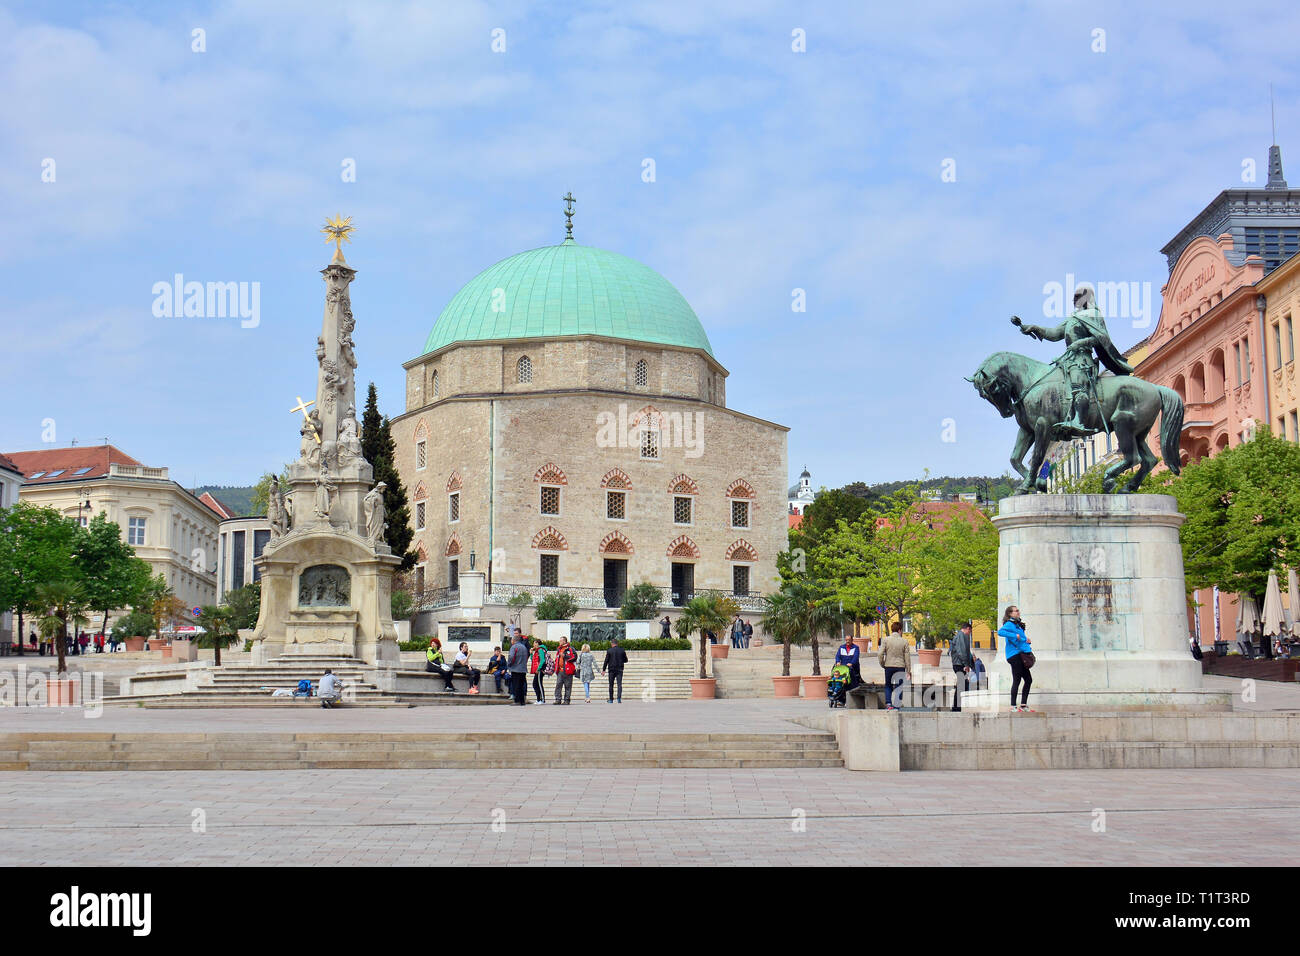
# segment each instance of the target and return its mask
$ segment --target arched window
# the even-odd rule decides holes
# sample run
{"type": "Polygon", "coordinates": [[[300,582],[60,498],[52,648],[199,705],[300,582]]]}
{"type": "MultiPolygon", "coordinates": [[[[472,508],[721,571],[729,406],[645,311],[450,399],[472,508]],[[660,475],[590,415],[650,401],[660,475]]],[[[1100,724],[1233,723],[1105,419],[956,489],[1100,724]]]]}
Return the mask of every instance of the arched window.
{"type": "Polygon", "coordinates": [[[648,363],[644,360],[638,360],[635,366],[635,385],[638,387],[645,387],[648,383],[648,363]]]}
{"type": "Polygon", "coordinates": [[[433,397],[437,398],[440,393],[440,385],[438,373],[435,369],[432,374],[431,381],[431,388],[433,397]]]}
{"type": "Polygon", "coordinates": [[[531,383],[533,378],[533,372],[531,359],[526,355],[519,358],[517,362],[517,382],[521,384],[531,383]]]}

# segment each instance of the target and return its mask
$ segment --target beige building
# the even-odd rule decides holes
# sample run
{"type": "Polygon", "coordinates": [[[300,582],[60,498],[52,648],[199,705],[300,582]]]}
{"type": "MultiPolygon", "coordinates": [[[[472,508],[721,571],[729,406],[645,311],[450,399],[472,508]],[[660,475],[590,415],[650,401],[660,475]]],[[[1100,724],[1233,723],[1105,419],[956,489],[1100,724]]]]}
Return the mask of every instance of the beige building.
{"type": "Polygon", "coordinates": [[[1300,255],[1293,255],[1256,284],[1256,289],[1264,299],[1263,329],[1268,393],[1269,422],[1274,434],[1294,442],[1300,441],[1300,382],[1297,375],[1296,350],[1296,325],[1300,320],[1300,255]]]}
{"type": "Polygon", "coordinates": [[[500,604],[522,589],[537,598],[552,588],[572,592],[592,617],[619,606],[626,588],[646,580],[665,591],[665,607],[683,603],[702,588],[730,592],[750,614],[777,580],[775,556],[787,547],[787,428],[726,407],[726,370],[714,356],[700,321],[677,290],[655,271],[624,257],[569,241],[511,257],[485,271],[461,290],[438,318],[420,356],[407,363],[406,412],[392,421],[399,473],[407,490],[419,562],[415,573],[427,609],[456,606],[459,574],[472,568],[488,573],[487,605],[500,604]]]}
{"type": "Polygon", "coordinates": [[[118,525],[137,556],[149,562],[156,574],[162,574],[177,595],[189,608],[215,602],[216,591],[217,534],[218,514],[168,477],[168,468],[147,467],[110,444],[9,453],[8,457],[16,464],[25,478],[20,499],[39,507],[49,506],[85,525],[92,516],[102,513],[118,525]]]}
{"type": "Polygon", "coordinates": [[[271,539],[271,522],[264,516],[229,517],[219,523],[219,544],[217,560],[217,601],[224,602],[227,592],[260,581],[261,570],[256,562],[271,539]]]}

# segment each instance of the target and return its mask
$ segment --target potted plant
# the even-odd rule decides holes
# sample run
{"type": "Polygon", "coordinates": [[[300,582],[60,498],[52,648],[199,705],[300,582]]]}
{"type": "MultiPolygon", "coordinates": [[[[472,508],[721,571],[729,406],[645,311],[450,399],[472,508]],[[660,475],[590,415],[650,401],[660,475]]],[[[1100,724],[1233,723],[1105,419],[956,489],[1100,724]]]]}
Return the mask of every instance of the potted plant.
{"type": "Polygon", "coordinates": [[[113,629],[113,634],[117,640],[123,643],[128,651],[138,651],[143,650],[145,643],[145,637],[151,632],[153,623],[150,615],[145,612],[137,610],[131,612],[119,619],[113,629]]]}
{"type": "MultiPolygon", "coordinates": [[[[720,659],[727,659],[729,655],[730,645],[725,635],[722,639],[717,639],[715,634],[716,643],[712,643],[708,644],[710,657],[715,660],[720,659]]],[[[723,632],[725,634],[730,632],[723,632]]]]}
{"type": "Polygon", "coordinates": [[[783,649],[781,676],[773,677],[774,697],[797,697],[801,678],[790,674],[790,654],[791,642],[797,634],[797,628],[792,590],[795,586],[794,582],[785,582],[778,592],[764,597],[765,608],[762,614],[762,624],[765,631],[781,641],[783,649]]]}
{"type": "Polygon", "coordinates": [[[51,706],[70,706],[76,704],[77,690],[76,683],[67,674],[66,657],[69,622],[76,628],[88,624],[86,591],[80,583],[71,581],[55,581],[39,585],[36,590],[36,601],[48,612],[37,622],[41,635],[55,638],[57,658],[56,677],[46,679],[47,703],[51,706]]]}
{"type": "Polygon", "coordinates": [[[692,633],[699,632],[699,677],[691,679],[692,699],[713,699],[716,695],[716,679],[708,676],[707,642],[703,633],[707,630],[720,632],[739,609],[734,599],[715,593],[699,594],[687,603],[674,626],[679,636],[689,639],[692,633]]]}
{"type": "Polygon", "coordinates": [[[941,661],[942,651],[937,646],[937,637],[927,629],[917,633],[919,645],[917,651],[919,663],[924,666],[938,667],[941,661]]]}
{"type": "Polygon", "coordinates": [[[204,633],[193,638],[196,647],[214,649],[214,666],[221,667],[221,652],[224,647],[228,647],[238,641],[238,633],[234,625],[234,613],[230,607],[205,605],[201,609],[199,624],[204,629],[204,633]]]}

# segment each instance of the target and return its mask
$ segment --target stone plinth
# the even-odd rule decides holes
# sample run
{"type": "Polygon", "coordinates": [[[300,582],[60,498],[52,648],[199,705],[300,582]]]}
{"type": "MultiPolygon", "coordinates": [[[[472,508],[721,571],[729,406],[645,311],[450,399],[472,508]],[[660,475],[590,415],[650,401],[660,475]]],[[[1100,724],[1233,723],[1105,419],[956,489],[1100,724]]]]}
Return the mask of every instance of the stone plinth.
{"type": "MultiPolygon", "coordinates": [[[[1000,532],[998,617],[1009,604],[1019,606],[1036,659],[1030,705],[1038,710],[1231,710],[1230,695],[1202,690],[1200,663],[1189,654],[1185,588],[1179,530],[1184,519],[1170,495],[1030,495],[1004,499],[993,522],[1000,532]]],[[[999,638],[999,652],[990,673],[990,690],[963,694],[963,707],[1009,705],[1010,670],[999,638]]]]}

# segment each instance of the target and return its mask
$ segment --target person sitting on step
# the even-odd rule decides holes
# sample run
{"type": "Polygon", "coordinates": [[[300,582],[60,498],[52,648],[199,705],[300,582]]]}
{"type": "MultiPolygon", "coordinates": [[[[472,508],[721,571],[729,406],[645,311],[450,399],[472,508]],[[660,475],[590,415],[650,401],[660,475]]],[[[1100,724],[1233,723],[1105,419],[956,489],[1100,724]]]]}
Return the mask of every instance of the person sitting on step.
{"type": "Polygon", "coordinates": [[[454,672],[452,666],[446,663],[441,647],[440,638],[432,637],[426,653],[426,671],[442,675],[444,682],[444,692],[455,692],[455,688],[452,680],[454,672]]]}

